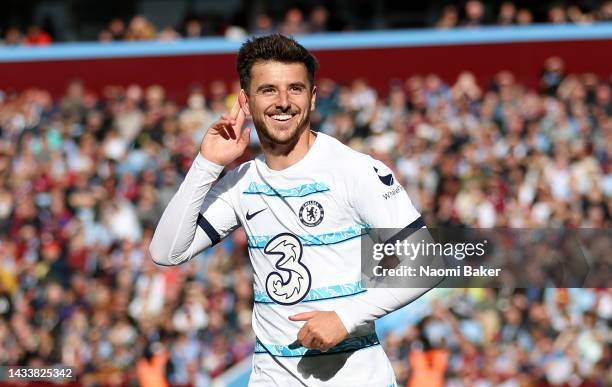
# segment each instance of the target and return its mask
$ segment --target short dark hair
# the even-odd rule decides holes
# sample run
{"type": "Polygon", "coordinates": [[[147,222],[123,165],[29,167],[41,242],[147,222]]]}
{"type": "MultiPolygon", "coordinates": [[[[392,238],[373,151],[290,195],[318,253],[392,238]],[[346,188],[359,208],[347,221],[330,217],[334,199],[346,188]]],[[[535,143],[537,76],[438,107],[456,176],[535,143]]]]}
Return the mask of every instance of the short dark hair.
{"type": "Polygon", "coordinates": [[[267,61],[275,61],[285,63],[302,63],[306,67],[311,88],[314,87],[315,74],[318,67],[318,61],[309,51],[292,38],[287,37],[280,34],[266,35],[268,36],[255,37],[248,40],[242,45],[239,51],[237,59],[237,69],[240,79],[241,88],[248,90],[251,79],[251,72],[252,66],[258,62],[267,61]]]}

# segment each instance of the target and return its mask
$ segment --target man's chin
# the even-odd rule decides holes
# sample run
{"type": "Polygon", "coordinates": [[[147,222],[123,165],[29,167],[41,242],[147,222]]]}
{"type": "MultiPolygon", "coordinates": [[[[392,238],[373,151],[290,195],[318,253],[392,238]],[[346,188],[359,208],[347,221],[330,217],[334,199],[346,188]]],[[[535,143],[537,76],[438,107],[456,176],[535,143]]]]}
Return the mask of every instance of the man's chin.
{"type": "Polygon", "coordinates": [[[290,144],[296,141],[298,136],[299,136],[297,128],[291,128],[275,129],[265,128],[264,138],[273,144],[284,145],[290,144]]]}
{"type": "Polygon", "coordinates": [[[255,127],[261,140],[272,145],[288,145],[295,144],[303,131],[308,125],[309,116],[307,115],[305,119],[292,123],[287,126],[279,125],[275,127],[275,125],[265,120],[254,120],[255,127]]]}
{"type": "Polygon", "coordinates": [[[268,139],[272,142],[279,145],[285,145],[293,143],[297,140],[297,135],[296,131],[291,132],[293,133],[268,133],[268,139]]]}

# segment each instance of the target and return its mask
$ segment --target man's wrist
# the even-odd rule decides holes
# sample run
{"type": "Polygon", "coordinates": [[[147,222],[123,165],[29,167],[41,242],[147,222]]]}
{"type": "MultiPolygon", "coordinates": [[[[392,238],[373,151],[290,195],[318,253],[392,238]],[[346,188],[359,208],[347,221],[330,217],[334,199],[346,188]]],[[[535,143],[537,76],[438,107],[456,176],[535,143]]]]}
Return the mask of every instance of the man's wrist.
{"type": "Polygon", "coordinates": [[[193,163],[193,166],[200,171],[209,173],[213,174],[217,176],[221,173],[225,166],[213,162],[204,157],[199,151],[193,163]]]}
{"type": "Polygon", "coordinates": [[[342,309],[335,310],[335,312],[340,320],[344,326],[349,335],[354,331],[358,324],[355,318],[352,314],[348,309],[344,309],[340,308],[342,309]]]}

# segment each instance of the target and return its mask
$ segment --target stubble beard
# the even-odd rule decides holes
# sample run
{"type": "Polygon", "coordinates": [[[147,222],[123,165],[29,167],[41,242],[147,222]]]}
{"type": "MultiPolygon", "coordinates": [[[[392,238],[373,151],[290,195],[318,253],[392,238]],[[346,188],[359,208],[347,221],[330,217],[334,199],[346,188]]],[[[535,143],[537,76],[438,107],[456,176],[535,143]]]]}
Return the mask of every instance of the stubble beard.
{"type": "Polygon", "coordinates": [[[265,120],[264,116],[253,116],[253,123],[257,132],[261,142],[272,148],[283,148],[296,143],[303,132],[309,125],[310,121],[310,111],[309,109],[305,111],[304,116],[297,124],[290,136],[284,139],[274,135],[274,129],[270,130],[265,120]]]}

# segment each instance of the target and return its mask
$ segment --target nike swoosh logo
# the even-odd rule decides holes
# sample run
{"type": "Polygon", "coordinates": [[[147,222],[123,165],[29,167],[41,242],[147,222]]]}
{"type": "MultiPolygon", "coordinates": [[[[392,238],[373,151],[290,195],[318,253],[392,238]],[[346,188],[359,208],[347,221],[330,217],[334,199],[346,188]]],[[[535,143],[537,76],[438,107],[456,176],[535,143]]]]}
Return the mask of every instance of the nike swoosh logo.
{"type": "Polygon", "coordinates": [[[249,220],[250,220],[255,216],[260,213],[266,210],[268,208],[264,208],[264,209],[257,211],[251,214],[247,211],[246,215],[246,219],[249,220]]]}

